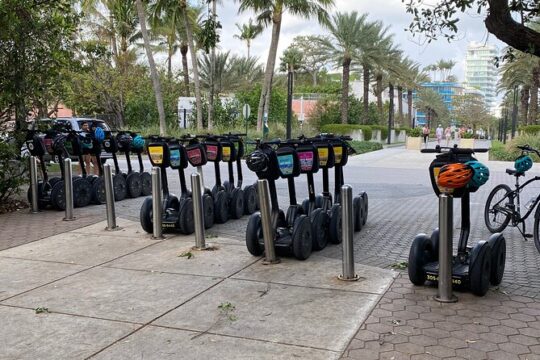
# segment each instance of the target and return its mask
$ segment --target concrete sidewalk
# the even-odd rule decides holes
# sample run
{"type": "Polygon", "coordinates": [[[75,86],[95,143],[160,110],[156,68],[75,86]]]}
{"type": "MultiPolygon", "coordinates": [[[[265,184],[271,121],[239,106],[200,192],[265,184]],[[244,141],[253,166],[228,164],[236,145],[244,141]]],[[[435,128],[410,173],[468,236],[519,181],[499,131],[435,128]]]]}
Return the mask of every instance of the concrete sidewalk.
{"type": "Polygon", "coordinates": [[[250,255],[242,241],[220,237],[213,238],[214,251],[194,251],[194,236],[172,236],[157,242],[141,231],[138,223],[120,220],[121,230],[107,233],[103,222],[0,252],[0,316],[2,320],[0,358],[17,359],[69,359],[94,357],[101,359],[198,359],[281,358],[330,359],[339,358],[360,326],[398,274],[392,271],[357,264],[357,272],[362,278],[357,282],[342,282],[336,279],[341,270],[341,261],[314,255],[306,262],[283,258],[281,265],[263,266],[260,259],[250,255]]]}

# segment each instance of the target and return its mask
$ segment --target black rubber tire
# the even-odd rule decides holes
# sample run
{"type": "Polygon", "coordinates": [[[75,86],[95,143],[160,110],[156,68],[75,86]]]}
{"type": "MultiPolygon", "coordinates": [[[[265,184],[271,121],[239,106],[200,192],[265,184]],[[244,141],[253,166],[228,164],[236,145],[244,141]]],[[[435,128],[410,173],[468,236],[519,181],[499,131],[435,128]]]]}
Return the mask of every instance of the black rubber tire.
{"type": "Polygon", "coordinates": [[[432,244],[430,238],[425,234],[419,234],[414,239],[410,249],[408,260],[408,273],[410,281],[415,285],[424,285],[427,277],[424,267],[426,264],[434,260],[432,244]]]}
{"type": "Polygon", "coordinates": [[[313,250],[318,251],[322,250],[327,246],[328,242],[328,229],[330,220],[328,214],[324,210],[319,208],[314,210],[310,215],[312,233],[313,247],[312,245],[313,250]]]}
{"type": "Polygon", "coordinates": [[[190,235],[194,233],[194,219],[193,206],[193,202],[191,198],[185,198],[180,201],[180,206],[178,222],[178,226],[181,232],[186,235],[190,235]]]}
{"type": "Polygon", "coordinates": [[[363,203],[363,216],[362,225],[363,227],[366,223],[368,218],[369,206],[369,200],[368,196],[366,192],[362,192],[361,195],[363,203]]]}
{"type": "Polygon", "coordinates": [[[331,209],[330,217],[329,230],[329,239],[330,243],[336,244],[340,244],[342,241],[342,236],[341,213],[341,206],[338,204],[334,204],[331,209]]]}
{"type": "MultiPolygon", "coordinates": [[[[505,214],[500,212],[496,212],[491,208],[495,207],[492,204],[493,199],[498,192],[502,192],[503,196],[512,191],[508,185],[504,184],[499,184],[491,191],[487,199],[486,204],[484,210],[484,217],[485,223],[489,231],[493,233],[502,232],[507,226],[511,218],[510,214],[505,214]],[[500,216],[502,220],[500,220],[495,223],[493,216],[500,216]]],[[[506,204],[510,204],[514,201],[508,197],[500,204],[506,207],[506,204]]]]}
{"type": "Polygon", "coordinates": [[[98,178],[98,176],[94,175],[89,175],[86,177],[87,181],[89,181],[92,186],[93,184],[98,178]]]}
{"type": "Polygon", "coordinates": [[[85,178],[78,178],[73,181],[73,189],[74,207],[78,208],[87,206],[91,203],[92,199],[92,186],[90,182],[85,178]]]}
{"type": "Polygon", "coordinates": [[[223,224],[229,220],[229,206],[228,195],[225,191],[221,190],[216,193],[215,201],[214,202],[215,222],[219,224],[223,224]]]}
{"type": "MultiPolygon", "coordinates": [[[[44,195],[43,190],[43,184],[40,180],[38,183],[38,210],[42,210],[46,208],[47,204],[48,203],[43,200],[44,195]]],[[[30,206],[31,208],[32,204],[32,200],[31,187],[29,187],[27,193],[27,199],[30,206]]]]}
{"type": "Polygon", "coordinates": [[[142,173],[141,174],[141,181],[142,185],[141,196],[147,196],[151,195],[152,191],[152,183],[151,176],[148,172],[144,172],[142,173]]]}
{"type": "Polygon", "coordinates": [[[65,200],[64,181],[62,180],[57,182],[56,182],[51,191],[51,204],[53,208],[60,211],[65,210],[65,206],[66,206],[65,200]]]}
{"type": "Polygon", "coordinates": [[[136,198],[142,195],[142,182],[140,174],[137,172],[133,172],[129,174],[128,174],[126,178],[127,189],[127,193],[130,198],[136,198]]]}
{"type": "Polygon", "coordinates": [[[293,253],[295,257],[299,260],[306,260],[311,255],[313,242],[312,237],[311,223],[308,217],[304,215],[299,215],[294,222],[292,237],[292,243],[293,253]]]}
{"type": "Polygon", "coordinates": [[[439,259],[439,243],[440,235],[439,228],[435,228],[432,233],[430,238],[431,244],[432,242],[433,260],[435,261],[439,259]]]}
{"type": "Polygon", "coordinates": [[[359,196],[357,196],[353,198],[353,217],[354,219],[353,224],[354,228],[354,232],[358,232],[362,229],[363,213],[363,209],[362,198],[359,196]]]}
{"type": "Polygon", "coordinates": [[[118,174],[113,176],[113,186],[115,201],[121,201],[125,199],[127,195],[127,185],[125,177],[121,174],[118,174]]]}
{"type": "Polygon", "coordinates": [[[491,268],[490,283],[493,285],[499,285],[502,281],[504,275],[506,255],[506,242],[504,237],[501,233],[497,233],[490,236],[488,242],[491,248],[491,268]]]}
{"type": "Polygon", "coordinates": [[[214,202],[211,196],[207,194],[203,194],[203,198],[204,224],[206,230],[207,229],[213,227],[215,222],[215,211],[214,202]]]}
{"type": "Polygon", "coordinates": [[[470,283],[470,289],[472,293],[478,296],[484,296],[489,289],[491,273],[491,249],[489,244],[485,241],[481,241],[474,246],[471,255],[471,260],[469,269],[470,283]]]}
{"type": "Polygon", "coordinates": [[[257,209],[257,192],[253,186],[251,185],[245,187],[243,191],[244,195],[244,212],[246,215],[250,215],[254,213],[257,209]]]}
{"type": "Polygon", "coordinates": [[[258,194],[258,186],[256,181],[253,185],[254,190],[255,188],[256,196],[256,211],[259,210],[260,210],[260,206],[258,194]]]}
{"type": "Polygon", "coordinates": [[[309,199],[304,199],[301,205],[302,211],[303,214],[308,215],[309,213],[309,199]]]}
{"type": "Polygon", "coordinates": [[[234,219],[239,219],[243,216],[245,208],[244,203],[244,194],[242,190],[238,188],[234,188],[230,194],[230,203],[229,205],[231,218],[234,219]]]}
{"type": "Polygon", "coordinates": [[[62,178],[58,177],[53,177],[49,179],[49,183],[51,187],[52,188],[57,182],[62,181],[62,178]]]}
{"type": "Polygon", "coordinates": [[[95,204],[104,204],[106,201],[105,187],[105,183],[103,177],[101,177],[96,179],[92,185],[92,202],[95,204]]]}
{"type": "Polygon", "coordinates": [[[261,216],[259,212],[255,212],[249,218],[246,230],[246,246],[250,254],[254,256],[262,256],[264,249],[261,245],[259,239],[262,239],[262,231],[261,216]]]}
{"type": "Polygon", "coordinates": [[[142,227],[144,231],[150,234],[154,233],[153,232],[153,222],[152,218],[153,214],[152,207],[152,197],[148,197],[144,199],[144,200],[140,210],[140,222],[142,227]]]}
{"type": "Polygon", "coordinates": [[[302,214],[302,211],[300,206],[290,205],[287,210],[286,219],[288,226],[293,227],[297,218],[302,214]]]}
{"type": "Polygon", "coordinates": [[[322,208],[324,204],[324,197],[321,195],[317,195],[315,199],[315,208],[322,208]]]}
{"type": "Polygon", "coordinates": [[[533,233],[534,243],[536,247],[538,252],[540,253],[540,207],[537,207],[536,212],[534,216],[535,220],[534,221],[533,233]]]}
{"type": "Polygon", "coordinates": [[[233,191],[235,187],[233,183],[232,185],[229,181],[224,181],[222,185],[224,189],[228,192],[232,192],[233,191]]]}

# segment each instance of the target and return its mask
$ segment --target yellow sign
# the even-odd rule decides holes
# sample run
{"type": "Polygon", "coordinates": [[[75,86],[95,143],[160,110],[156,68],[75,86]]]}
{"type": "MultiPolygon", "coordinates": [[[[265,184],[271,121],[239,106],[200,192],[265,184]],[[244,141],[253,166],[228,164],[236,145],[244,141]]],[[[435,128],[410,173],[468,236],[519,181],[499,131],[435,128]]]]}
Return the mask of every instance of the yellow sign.
{"type": "Polygon", "coordinates": [[[227,162],[229,162],[231,158],[231,147],[227,146],[223,146],[222,149],[222,161],[227,162]]]}
{"type": "Polygon", "coordinates": [[[318,148],[318,150],[319,162],[320,166],[326,166],[328,161],[328,157],[329,153],[328,148],[318,148]]]}
{"type": "Polygon", "coordinates": [[[151,158],[153,164],[158,165],[162,164],[163,162],[163,147],[159,146],[150,146],[148,149],[150,158],[151,158]]]}
{"type": "Polygon", "coordinates": [[[343,151],[343,147],[342,146],[338,146],[333,148],[334,151],[335,161],[336,164],[340,164],[342,160],[343,151]]]}

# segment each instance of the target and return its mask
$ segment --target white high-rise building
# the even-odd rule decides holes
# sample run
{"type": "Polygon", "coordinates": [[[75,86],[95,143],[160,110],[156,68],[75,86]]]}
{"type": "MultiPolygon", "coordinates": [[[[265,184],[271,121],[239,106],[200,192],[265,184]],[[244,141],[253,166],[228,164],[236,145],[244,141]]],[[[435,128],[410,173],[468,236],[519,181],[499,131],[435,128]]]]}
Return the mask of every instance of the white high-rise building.
{"type": "Polygon", "coordinates": [[[491,113],[494,112],[496,108],[496,89],[498,78],[498,74],[494,59],[498,56],[498,48],[492,45],[485,45],[473,42],[468,45],[467,49],[465,77],[465,81],[468,86],[480,90],[484,96],[485,102],[491,113]]]}

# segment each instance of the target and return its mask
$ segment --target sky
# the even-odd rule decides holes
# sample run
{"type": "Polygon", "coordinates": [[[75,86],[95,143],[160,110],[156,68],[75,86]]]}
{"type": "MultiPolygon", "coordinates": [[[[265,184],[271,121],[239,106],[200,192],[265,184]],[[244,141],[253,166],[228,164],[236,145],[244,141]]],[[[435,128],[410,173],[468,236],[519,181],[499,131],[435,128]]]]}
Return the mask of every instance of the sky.
{"type": "MultiPolygon", "coordinates": [[[[453,59],[456,63],[453,73],[460,81],[464,81],[464,67],[467,44],[472,41],[496,45],[500,50],[504,47],[503,43],[487,32],[481,16],[477,15],[475,11],[462,15],[459,24],[459,30],[458,39],[449,44],[446,39],[442,38],[429,44],[421,44],[420,39],[405,31],[413,16],[406,13],[405,4],[400,0],[335,0],[336,7],[330,12],[339,11],[343,12],[356,11],[360,13],[367,13],[370,20],[381,20],[386,25],[390,26],[390,32],[395,34],[394,40],[408,57],[424,66],[430,65],[441,59],[453,59]]],[[[238,31],[235,25],[237,23],[242,24],[247,22],[249,18],[255,18],[255,14],[251,13],[238,14],[238,2],[233,0],[222,0],[218,7],[218,17],[222,25],[220,51],[230,51],[234,54],[243,55],[247,54],[246,44],[233,37],[238,31]]],[[[308,20],[296,17],[286,13],[284,16],[278,50],[278,63],[283,50],[289,46],[295,36],[300,35],[325,34],[325,30],[314,19],[308,20]]],[[[252,44],[251,54],[259,57],[261,63],[265,65],[271,36],[271,30],[269,26],[252,44]]],[[[180,60],[178,56],[174,64],[180,68],[180,60]]]]}

